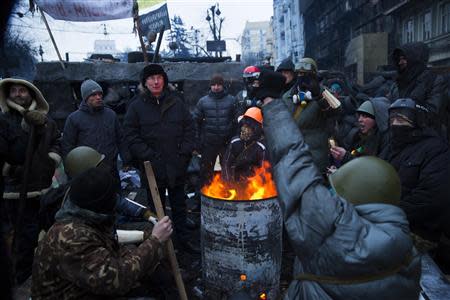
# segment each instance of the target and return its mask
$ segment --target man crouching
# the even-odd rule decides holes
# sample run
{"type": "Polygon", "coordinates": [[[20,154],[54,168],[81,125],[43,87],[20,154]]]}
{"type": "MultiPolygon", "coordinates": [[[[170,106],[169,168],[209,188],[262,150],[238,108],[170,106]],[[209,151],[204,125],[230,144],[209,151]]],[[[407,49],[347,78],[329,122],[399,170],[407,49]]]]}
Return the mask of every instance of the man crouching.
{"type": "Polygon", "coordinates": [[[114,228],[114,210],[117,196],[113,179],[109,172],[98,168],[92,168],[81,174],[72,181],[69,197],[55,216],[56,221],[39,245],[35,255],[32,279],[32,299],[86,299],[97,298],[102,296],[115,297],[127,294],[147,275],[152,273],[158,265],[163,255],[163,244],[173,232],[172,223],[169,218],[165,217],[156,224],[150,234],[144,234],[144,242],[134,249],[119,246],[114,228]]]}

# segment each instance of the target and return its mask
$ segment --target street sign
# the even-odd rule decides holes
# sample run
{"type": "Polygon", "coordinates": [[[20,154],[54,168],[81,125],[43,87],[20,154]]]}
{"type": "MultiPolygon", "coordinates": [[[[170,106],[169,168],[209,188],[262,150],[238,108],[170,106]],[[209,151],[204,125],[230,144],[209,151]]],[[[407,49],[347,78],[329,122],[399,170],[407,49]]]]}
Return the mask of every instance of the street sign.
{"type": "Polygon", "coordinates": [[[224,40],[219,40],[215,41],[207,41],[207,51],[215,52],[219,52],[226,51],[226,44],[224,40]]]}
{"type": "Polygon", "coordinates": [[[167,7],[166,3],[159,8],[155,10],[143,15],[139,17],[140,21],[141,35],[146,36],[151,32],[159,33],[161,30],[165,30],[170,29],[170,21],[167,7]]]}

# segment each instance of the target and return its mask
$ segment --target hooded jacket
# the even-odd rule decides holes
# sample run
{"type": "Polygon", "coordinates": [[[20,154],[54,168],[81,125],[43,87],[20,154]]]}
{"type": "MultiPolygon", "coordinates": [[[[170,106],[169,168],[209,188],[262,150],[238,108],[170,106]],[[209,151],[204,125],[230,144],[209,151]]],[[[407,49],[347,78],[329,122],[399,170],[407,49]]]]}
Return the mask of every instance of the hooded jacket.
{"type": "Polygon", "coordinates": [[[407,58],[407,66],[405,70],[401,72],[399,70],[396,82],[391,86],[390,97],[392,102],[400,98],[410,98],[418,103],[427,107],[435,114],[441,115],[444,107],[444,100],[443,96],[445,84],[442,76],[438,76],[431,71],[427,67],[429,56],[429,50],[425,43],[419,42],[414,43],[408,43],[394,50],[392,56],[393,63],[398,69],[398,61],[400,56],[403,55],[407,58]]]}
{"type": "Polygon", "coordinates": [[[175,93],[166,88],[160,98],[155,97],[146,89],[141,86],[139,95],[136,98],[130,105],[124,119],[124,131],[130,153],[133,159],[139,162],[140,167],[142,168],[142,162],[149,160],[152,164],[158,184],[168,185],[172,186],[184,184],[184,177],[191,154],[195,147],[195,131],[191,115],[181,98],[175,93]]]}
{"type": "MultiPolygon", "coordinates": [[[[8,78],[0,81],[0,107],[1,111],[0,116],[2,127],[3,136],[8,146],[8,162],[4,164],[2,171],[3,176],[5,176],[5,191],[3,195],[5,199],[18,199],[24,174],[24,167],[28,143],[30,136],[30,126],[25,120],[23,115],[27,110],[16,103],[8,99],[9,87],[13,84],[21,84],[28,88],[33,99],[28,111],[35,110],[44,114],[48,113],[49,107],[47,102],[39,90],[31,83],[25,80],[12,78],[8,78]]],[[[47,192],[52,183],[52,179],[56,166],[61,162],[60,151],[60,134],[54,121],[47,116],[47,122],[43,125],[39,126],[35,126],[33,148],[30,167],[28,175],[27,198],[31,198],[39,196],[47,192]]]]}
{"type": "Polygon", "coordinates": [[[199,99],[194,111],[193,116],[195,122],[197,126],[198,139],[200,140],[200,144],[213,144],[220,145],[225,144],[228,142],[235,132],[237,123],[236,116],[236,99],[224,90],[223,92],[218,94],[210,92],[205,96],[199,99]]]}
{"type": "Polygon", "coordinates": [[[126,165],[130,161],[130,157],[124,137],[122,129],[115,112],[109,108],[103,106],[98,110],[94,110],[83,100],[80,105],[79,109],[68,116],[65,123],[62,144],[63,155],[65,156],[74,148],[80,146],[88,146],[96,150],[100,153],[105,155],[107,163],[112,167],[116,166],[117,156],[119,152],[126,165]]]}
{"type": "Polygon", "coordinates": [[[53,299],[58,300],[81,299],[108,299],[124,295],[136,285],[140,279],[154,271],[162,256],[162,244],[154,237],[147,239],[135,249],[120,247],[115,237],[113,228],[114,220],[112,216],[96,213],[79,207],[67,200],[56,216],[56,223],[52,226],[38,246],[34,259],[31,291],[33,299],[53,299]]]}
{"type": "Polygon", "coordinates": [[[396,300],[418,299],[420,288],[419,284],[421,263],[409,234],[408,222],[402,209],[393,205],[374,203],[355,206],[337,195],[333,195],[323,183],[323,179],[313,161],[302,134],[290,116],[290,113],[282,102],[277,99],[263,107],[264,121],[264,132],[266,138],[280,205],[288,238],[296,257],[294,268],[294,278],[306,273],[321,277],[328,276],[338,279],[352,279],[382,273],[395,267],[400,269],[396,272],[388,272],[376,279],[354,284],[326,283],[320,280],[293,280],[283,299],[331,300],[348,299],[373,299],[396,300]],[[409,256],[413,259],[405,260],[409,256]]]}
{"type": "Polygon", "coordinates": [[[358,156],[368,155],[379,156],[382,151],[387,147],[388,143],[389,114],[388,111],[390,104],[391,104],[387,98],[380,97],[378,98],[370,98],[369,100],[373,106],[375,117],[376,127],[368,135],[364,136],[360,135],[359,130],[352,131],[353,135],[348,137],[348,141],[343,141],[350,146],[349,147],[341,163],[345,163],[358,156]],[[358,153],[352,154],[351,151],[359,149],[361,152],[355,151],[358,153]]]}

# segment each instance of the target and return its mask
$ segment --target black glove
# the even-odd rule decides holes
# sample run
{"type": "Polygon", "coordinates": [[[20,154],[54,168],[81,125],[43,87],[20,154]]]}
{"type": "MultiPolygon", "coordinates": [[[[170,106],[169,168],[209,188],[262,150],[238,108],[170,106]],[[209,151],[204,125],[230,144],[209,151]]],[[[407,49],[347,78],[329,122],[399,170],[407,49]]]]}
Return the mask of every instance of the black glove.
{"type": "Polygon", "coordinates": [[[39,126],[41,126],[48,122],[46,121],[48,120],[46,114],[42,112],[35,110],[31,111],[25,111],[24,113],[24,117],[25,121],[30,125],[39,126]]]}
{"type": "Polygon", "coordinates": [[[263,100],[268,97],[275,98],[279,98],[283,90],[285,83],[285,77],[282,75],[280,73],[265,69],[263,69],[258,79],[260,84],[258,88],[256,88],[255,97],[257,99],[263,100]]]}

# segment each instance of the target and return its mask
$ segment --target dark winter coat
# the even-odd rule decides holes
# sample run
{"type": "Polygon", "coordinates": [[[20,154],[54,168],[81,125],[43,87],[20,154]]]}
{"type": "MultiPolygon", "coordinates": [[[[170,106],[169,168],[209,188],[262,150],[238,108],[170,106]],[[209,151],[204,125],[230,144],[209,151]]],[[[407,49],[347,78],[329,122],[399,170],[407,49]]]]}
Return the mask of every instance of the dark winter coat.
{"type": "Polygon", "coordinates": [[[290,113],[282,102],[277,99],[263,107],[264,121],[264,130],[278,194],[278,199],[282,212],[286,231],[291,245],[296,257],[293,276],[307,273],[319,276],[327,276],[338,279],[353,279],[376,274],[399,267],[400,271],[391,273],[376,280],[355,284],[334,284],[311,280],[293,280],[283,299],[327,300],[354,299],[393,299],[418,299],[420,288],[419,284],[421,263],[409,234],[408,222],[404,212],[398,207],[385,204],[373,203],[354,206],[343,198],[332,194],[322,181],[322,177],[314,163],[311,154],[302,134],[290,116],[290,113]],[[404,261],[410,254],[414,259],[404,261]]]}
{"type": "Polygon", "coordinates": [[[397,67],[398,59],[394,54],[401,52],[404,54],[407,60],[407,66],[406,70],[398,74],[396,81],[392,86],[390,96],[392,102],[399,98],[410,98],[422,105],[429,108],[434,114],[440,115],[444,105],[444,100],[443,96],[445,84],[443,78],[435,74],[430,70],[426,68],[429,56],[429,48],[423,43],[408,43],[394,50],[392,58],[397,67]]]}
{"type": "Polygon", "coordinates": [[[288,109],[294,117],[294,119],[298,127],[302,132],[306,142],[308,145],[315,163],[319,167],[320,172],[324,173],[329,162],[328,155],[329,150],[328,145],[328,138],[331,134],[329,129],[330,127],[330,119],[336,116],[339,111],[331,109],[323,110],[319,102],[323,100],[316,96],[315,100],[309,101],[307,105],[302,109],[300,113],[296,112],[300,105],[298,104],[294,104],[292,100],[292,96],[296,87],[295,85],[290,91],[286,92],[283,96],[283,102],[287,105],[288,109]]]}
{"type": "MultiPolygon", "coordinates": [[[[41,126],[35,126],[34,142],[32,144],[33,149],[30,168],[28,175],[27,196],[29,198],[36,197],[42,195],[51,187],[53,174],[57,165],[61,159],[59,155],[60,151],[60,134],[54,121],[47,116],[48,120],[46,124],[41,126]]],[[[3,124],[2,129],[6,133],[5,137],[9,149],[8,164],[3,168],[6,174],[4,199],[19,199],[20,187],[23,180],[24,164],[25,164],[28,141],[30,137],[30,130],[29,125],[24,122],[22,114],[11,107],[9,110],[0,114],[1,123],[3,124]]]]}
{"type": "Polygon", "coordinates": [[[111,167],[116,165],[117,156],[119,152],[123,161],[127,164],[130,159],[124,138],[122,129],[115,112],[109,108],[103,107],[96,112],[84,101],[82,101],[78,110],[70,114],[66,120],[64,128],[64,132],[62,142],[63,155],[65,156],[74,148],[80,146],[88,146],[96,150],[100,153],[106,155],[106,161],[111,167]]]}
{"type": "MultiPolygon", "coordinates": [[[[398,172],[402,185],[401,200],[400,205],[405,211],[411,226],[411,230],[424,238],[435,241],[439,239],[440,233],[445,230],[444,226],[448,227],[450,198],[450,151],[447,144],[433,131],[425,129],[415,131],[414,137],[411,138],[411,142],[397,150],[391,145],[382,153],[382,157],[393,165],[398,172]]],[[[450,234],[449,230],[446,234],[450,234]]]]}
{"type": "Polygon", "coordinates": [[[53,299],[58,300],[81,299],[108,299],[124,295],[134,287],[140,279],[154,271],[163,254],[162,245],[156,238],[152,237],[146,240],[138,247],[132,250],[119,246],[112,226],[114,219],[110,216],[96,213],[80,208],[68,200],[57,214],[55,223],[46,234],[36,250],[33,267],[31,295],[33,299],[53,299]]]}
{"type": "Polygon", "coordinates": [[[236,99],[225,91],[217,95],[211,92],[199,100],[194,111],[193,117],[197,127],[197,132],[200,144],[201,145],[213,144],[217,145],[226,144],[235,133],[237,123],[236,114],[236,99]]]}
{"type": "Polygon", "coordinates": [[[151,162],[153,167],[158,184],[163,184],[172,186],[184,183],[184,178],[186,170],[191,154],[195,147],[195,130],[191,115],[186,106],[178,95],[165,89],[162,96],[157,99],[145,88],[141,92],[137,98],[128,108],[124,121],[124,130],[130,153],[133,158],[139,163],[139,166],[142,170],[142,163],[147,160],[151,162]]]}

